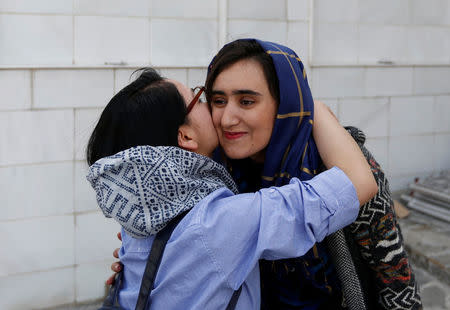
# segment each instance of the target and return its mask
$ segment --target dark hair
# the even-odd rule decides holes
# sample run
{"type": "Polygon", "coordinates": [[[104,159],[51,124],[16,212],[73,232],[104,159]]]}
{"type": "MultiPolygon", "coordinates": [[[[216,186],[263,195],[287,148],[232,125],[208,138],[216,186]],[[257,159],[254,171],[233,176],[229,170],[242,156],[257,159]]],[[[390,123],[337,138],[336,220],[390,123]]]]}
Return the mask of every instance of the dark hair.
{"type": "Polygon", "coordinates": [[[141,73],[137,79],[124,88],[111,99],[103,111],[98,122],[89,139],[86,152],[88,165],[91,165],[100,158],[112,155],[129,148],[141,145],[160,146],[178,146],[177,137],[179,126],[185,122],[186,116],[186,108],[184,100],[174,84],[161,77],[153,68],[145,68],[136,71],[141,73]]]}
{"type": "Polygon", "coordinates": [[[215,80],[220,73],[227,68],[237,62],[244,59],[250,59],[254,60],[260,64],[263,70],[268,86],[270,92],[273,98],[279,103],[279,80],[271,57],[264,50],[256,40],[252,39],[240,39],[229,43],[222,47],[211,63],[208,72],[205,84],[206,89],[205,91],[207,99],[210,103],[212,88],[215,80]]]}

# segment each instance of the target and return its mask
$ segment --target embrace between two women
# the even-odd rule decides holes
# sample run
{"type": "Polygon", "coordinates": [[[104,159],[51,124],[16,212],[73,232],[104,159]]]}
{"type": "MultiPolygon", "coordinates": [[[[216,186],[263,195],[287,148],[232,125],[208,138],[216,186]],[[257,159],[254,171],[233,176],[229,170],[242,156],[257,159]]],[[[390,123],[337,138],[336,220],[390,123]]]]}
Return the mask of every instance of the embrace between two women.
{"type": "Polygon", "coordinates": [[[205,86],[195,93],[180,82],[163,78],[152,69],[142,70],[138,78],[112,98],[104,110],[88,144],[87,157],[90,168],[88,178],[97,194],[97,200],[105,216],[112,217],[122,225],[122,247],[119,255],[123,265],[124,282],[119,295],[120,305],[125,309],[134,309],[148,254],[156,234],[178,215],[187,212],[173,232],[166,246],[150,297],[153,309],[225,309],[234,291],[243,287],[235,309],[345,309],[341,286],[327,247],[322,239],[344,227],[349,243],[353,243],[369,292],[366,302],[370,309],[421,309],[421,304],[413,274],[402,246],[402,237],[393,211],[387,182],[378,164],[363,146],[365,136],[355,128],[344,129],[322,103],[313,101],[303,64],[293,50],[279,44],[251,39],[232,41],[221,49],[209,66],[205,86]],[[198,98],[204,90],[206,103],[198,98]]]}

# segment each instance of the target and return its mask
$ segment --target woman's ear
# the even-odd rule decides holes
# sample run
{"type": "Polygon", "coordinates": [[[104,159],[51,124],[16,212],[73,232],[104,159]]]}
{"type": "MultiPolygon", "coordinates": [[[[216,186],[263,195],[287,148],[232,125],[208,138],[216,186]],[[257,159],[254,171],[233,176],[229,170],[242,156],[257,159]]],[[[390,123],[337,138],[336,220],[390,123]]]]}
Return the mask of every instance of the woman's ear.
{"type": "Polygon", "coordinates": [[[183,149],[189,151],[196,152],[198,149],[198,143],[195,139],[195,136],[194,132],[191,127],[184,124],[179,127],[178,132],[178,146],[183,149]]]}

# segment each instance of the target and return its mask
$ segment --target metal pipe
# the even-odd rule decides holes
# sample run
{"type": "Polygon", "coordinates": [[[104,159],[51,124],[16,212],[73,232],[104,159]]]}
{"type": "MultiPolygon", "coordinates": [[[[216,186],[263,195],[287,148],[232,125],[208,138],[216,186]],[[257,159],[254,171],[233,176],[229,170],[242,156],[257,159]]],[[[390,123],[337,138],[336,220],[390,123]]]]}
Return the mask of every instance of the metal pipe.
{"type": "Polygon", "coordinates": [[[408,202],[407,206],[412,209],[431,216],[436,218],[450,223],[450,211],[443,209],[440,208],[430,204],[426,203],[415,198],[407,195],[402,195],[401,198],[408,202]]]}
{"type": "Polygon", "coordinates": [[[449,195],[445,193],[434,190],[426,187],[420,184],[410,184],[410,188],[424,194],[428,195],[433,198],[437,199],[450,204],[450,195],[449,195]]]}
{"type": "Polygon", "coordinates": [[[435,206],[443,208],[450,210],[450,204],[448,204],[440,200],[436,199],[433,198],[417,191],[415,191],[411,196],[415,198],[435,206]]]}

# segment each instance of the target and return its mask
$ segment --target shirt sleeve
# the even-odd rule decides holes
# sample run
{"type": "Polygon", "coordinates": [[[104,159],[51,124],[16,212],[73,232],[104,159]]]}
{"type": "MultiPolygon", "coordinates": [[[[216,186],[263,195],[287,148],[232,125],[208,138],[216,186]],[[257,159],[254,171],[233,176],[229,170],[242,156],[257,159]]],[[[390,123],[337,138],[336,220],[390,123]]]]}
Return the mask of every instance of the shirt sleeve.
{"type": "Polygon", "coordinates": [[[339,168],[335,167],[320,174],[308,181],[301,181],[294,177],[288,185],[263,189],[255,193],[249,194],[232,195],[229,191],[223,190],[221,194],[207,197],[201,203],[197,221],[201,228],[201,237],[207,252],[216,263],[218,270],[224,277],[232,289],[237,289],[256,265],[259,259],[275,260],[302,256],[317,242],[322,240],[328,235],[351,223],[356,219],[359,209],[359,203],[354,186],[345,174],[339,168]]]}

